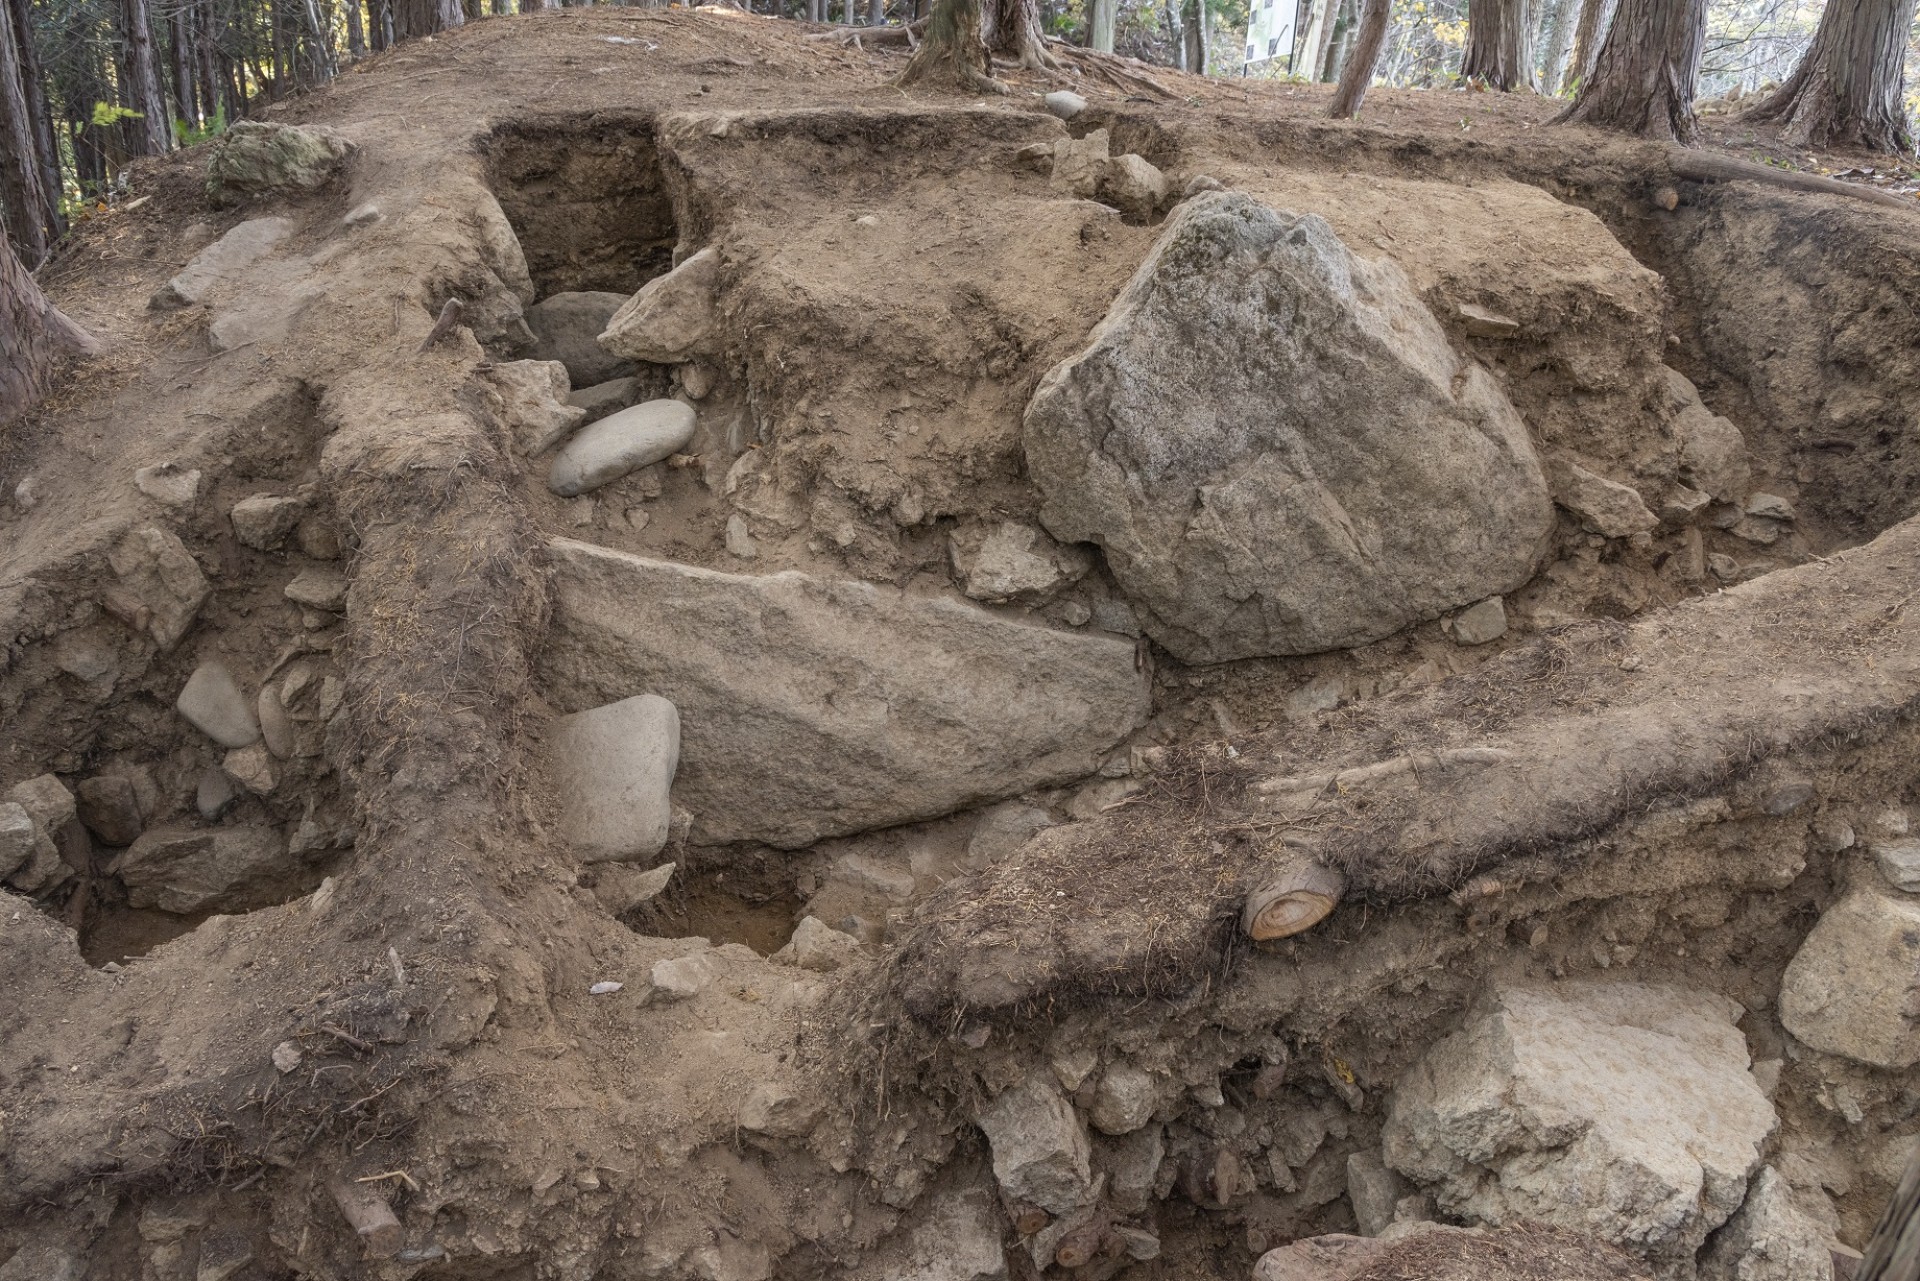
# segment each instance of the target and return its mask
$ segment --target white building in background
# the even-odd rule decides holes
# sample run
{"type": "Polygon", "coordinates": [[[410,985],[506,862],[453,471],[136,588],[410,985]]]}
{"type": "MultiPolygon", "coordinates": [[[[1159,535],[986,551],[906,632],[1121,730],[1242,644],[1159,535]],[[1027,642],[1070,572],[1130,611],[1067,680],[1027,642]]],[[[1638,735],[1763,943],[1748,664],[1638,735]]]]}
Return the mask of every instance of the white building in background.
{"type": "Polygon", "coordinates": [[[1245,52],[1245,70],[1262,69],[1290,71],[1300,12],[1300,0],[1255,0],[1248,28],[1245,52]]]}

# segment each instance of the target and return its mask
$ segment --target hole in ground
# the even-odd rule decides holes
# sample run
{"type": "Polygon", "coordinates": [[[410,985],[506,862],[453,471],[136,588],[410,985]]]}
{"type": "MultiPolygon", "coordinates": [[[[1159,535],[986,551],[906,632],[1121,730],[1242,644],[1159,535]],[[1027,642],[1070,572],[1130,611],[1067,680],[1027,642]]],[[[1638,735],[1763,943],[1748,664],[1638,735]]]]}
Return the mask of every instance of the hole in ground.
{"type": "Polygon", "coordinates": [[[679,233],[656,148],[652,120],[647,117],[595,117],[588,120],[507,125],[495,131],[487,143],[488,180],[522,246],[538,296],[577,291],[637,292],[641,285],[670,269],[679,233]]]}
{"type": "Polygon", "coordinates": [[[764,957],[786,946],[806,905],[794,887],[790,868],[784,867],[777,858],[748,858],[741,863],[724,866],[689,867],[685,852],[668,886],[652,899],[619,914],[619,919],[637,932],[653,937],[676,938],[699,936],[715,944],[741,943],[764,957]]]}

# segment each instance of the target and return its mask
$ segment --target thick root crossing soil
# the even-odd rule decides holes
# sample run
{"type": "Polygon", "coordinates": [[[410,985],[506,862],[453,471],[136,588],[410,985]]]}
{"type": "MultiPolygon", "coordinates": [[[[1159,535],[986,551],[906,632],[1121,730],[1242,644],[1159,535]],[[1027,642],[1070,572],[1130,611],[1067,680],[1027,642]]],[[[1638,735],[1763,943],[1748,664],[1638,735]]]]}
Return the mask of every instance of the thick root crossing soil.
{"type": "MultiPolygon", "coordinates": [[[[0,862],[0,1040],[0,1278],[793,1278],[1747,1276],[1768,1250],[1861,1247],[1920,1125],[1913,916],[1920,465],[1920,214],[1742,182],[1680,182],[1659,148],[1563,127],[1533,98],[1378,92],[1361,124],[1323,122],[1318,90],[1202,80],[1083,55],[983,101],[893,85],[909,54],[742,14],[591,10],[495,20],[378,56],[269,120],[336,131],[352,151],[330,181],[214,209],[201,146],[134,171],[146,201],[95,217],[43,277],[49,296],[107,345],[0,443],[0,862]],[[1436,337],[1523,420],[1554,506],[1526,579],[1354,649],[1184,664],[1180,629],[1131,597],[1120,542],[1055,544],[1056,501],[1030,473],[1023,422],[1043,375],[1080,355],[1185,204],[1220,189],[1323,223],[1352,256],[1389,265],[1436,337]],[[1657,1160],[1622,1099],[1678,1097],[1658,1048],[1625,1050],[1602,1111],[1539,1122],[1520,993],[1594,990],[1680,992],[1688,1064],[1731,1073],[1762,1117],[1734,1166],[1657,1160]],[[585,861],[566,716],[652,692],[678,706],[673,807],[644,858],[585,861]],[[566,363],[574,404],[678,400],[696,425],[646,466],[565,497],[548,437],[588,429],[527,378],[532,358],[566,363]],[[624,358],[591,342],[627,295],[708,272],[706,290],[624,358]],[[1307,866],[1338,905],[1302,934],[1254,942],[1242,904],[1307,866]],[[1485,1108],[1432,1122],[1464,1061],[1485,1072],[1485,1108]],[[1139,186],[1073,178],[1073,154],[1091,147],[1139,186]],[[1091,105],[1063,124],[1039,95],[1066,86],[1091,105]],[[571,353],[554,316],[601,307],[571,353]],[[1529,1118],[1476,1147],[1458,1135],[1506,1114],[1529,1118]],[[1512,1044],[1472,1059],[1486,1027],[1512,1044]]],[[[1684,1121],[1721,1142],[1730,1105],[1684,1121]]]]}

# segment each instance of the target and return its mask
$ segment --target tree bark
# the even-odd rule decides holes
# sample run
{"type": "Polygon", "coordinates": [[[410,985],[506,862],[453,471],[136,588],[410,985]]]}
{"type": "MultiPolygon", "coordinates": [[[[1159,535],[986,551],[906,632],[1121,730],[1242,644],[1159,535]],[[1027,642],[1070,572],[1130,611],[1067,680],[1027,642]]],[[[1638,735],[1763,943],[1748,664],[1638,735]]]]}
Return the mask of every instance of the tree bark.
{"type": "Polygon", "coordinates": [[[868,26],[883,26],[886,21],[886,0],[869,0],[867,22],[868,26]]]}
{"type": "Polygon", "coordinates": [[[1573,36],[1581,0],[1550,0],[1550,7],[1542,37],[1540,91],[1547,96],[1554,96],[1559,92],[1565,73],[1566,62],[1573,36]]]}
{"type": "Polygon", "coordinates": [[[348,48],[350,59],[357,60],[366,56],[368,49],[364,30],[361,0],[343,0],[347,25],[348,48]]]}
{"type": "Polygon", "coordinates": [[[10,5],[0,5],[0,201],[4,201],[5,221],[0,223],[19,244],[22,256],[35,266],[44,259],[50,240],[47,223],[50,202],[28,103],[29,88],[24,69],[25,33],[16,30],[10,5]]]}
{"type": "Polygon", "coordinates": [[[981,0],[936,0],[923,38],[897,83],[903,86],[918,83],[941,85],[967,92],[1007,93],[1007,87],[987,74],[990,67],[989,53],[982,35],[981,0]]]}
{"type": "Polygon", "coordinates": [[[48,302],[14,251],[4,227],[0,225],[0,331],[11,339],[0,347],[0,423],[8,422],[31,406],[45,393],[62,358],[71,355],[95,355],[100,345],[48,302]]]}
{"type": "Polygon", "coordinates": [[[123,86],[128,106],[141,115],[129,122],[128,142],[135,155],[157,155],[166,153],[169,143],[168,117],[162,93],[146,0],[120,0],[121,35],[126,52],[127,83],[123,86]]]}
{"type": "Polygon", "coordinates": [[[1582,0],[1570,65],[1561,87],[1577,88],[1590,78],[1599,49],[1611,24],[1615,0],[1582,0]]]}
{"type": "Polygon", "coordinates": [[[1356,42],[1343,69],[1330,110],[1331,118],[1346,119],[1354,117],[1358,112],[1371,81],[1388,28],[1391,0],[1365,0],[1356,42]]]}
{"type": "Polygon", "coordinates": [[[395,39],[415,38],[462,26],[466,18],[460,0],[389,0],[392,6],[395,39]]]}
{"type": "Polygon", "coordinates": [[[1813,41],[1793,74],[1777,92],[1745,115],[1746,121],[1783,121],[1785,140],[1794,145],[1823,148],[1842,147],[1892,153],[1912,150],[1903,103],[1903,61],[1915,9],[1914,0],[1828,0],[1813,41]]]}
{"type": "MultiPolygon", "coordinates": [[[[45,198],[44,217],[49,237],[56,240],[67,229],[61,206],[63,184],[59,144],[51,102],[48,95],[48,81],[37,52],[27,0],[3,0],[17,34],[15,46],[40,173],[40,184],[45,198]]],[[[0,25],[4,24],[6,15],[0,15],[0,25]]]]}
{"type": "Polygon", "coordinates": [[[1046,50],[1037,0],[980,0],[984,27],[983,38],[990,53],[1017,64],[1024,69],[1057,68],[1059,64],[1046,50]]]}
{"type": "Polygon", "coordinates": [[[1339,79],[1354,41],[1358,20],[1358,0],[1339,0],[1337,15],[1330,32],[1326,54],[1318,75],[1320,82],[1332,83],[1339,79]]]}
{"type": "Polygon", "coordinates": [[[1868,1242],[1855,1275],[1858,1281],[1915,1281],[1920,1278],[1920,1146],[1916,1146],[1890,1200],[1868,1242]]]}
{"type": "Polygon", "coordinates": [[[1115,30],[1117,15],[1117,0],[1089,0],[1089,30],[1088,47],[1097,52],[1112,53],[1114,48],[1115,30]]]}
{"type": "Polygon", "coordinates": [[[1531,27],[1526,0],[1469,0],[1467,45],[1461,71],[1462,79],[1481,83],[1504,92],[1532,86],[1531,27]]]}
{"type": "Polygon", "coordinates": [[[174,115],[184,129],[192,129],[198,126],[193,79],[193,60],[190,36],[190,15],[183,5],[166,14],[169,45],[169,59],[174,115]]]}
{"type": "Polygon", "coordinates": [[[1185,25],[1186,47],[1185,65],[1187,70],[1196,74],[1206,74],[1208,68],[1210,28],[1210,19],[1207,7],[1207,0],[1189,0],[1185,25]]]}
{"type": "Polygon", "coordinates": [[[1582,123],[1652,138],[1691,144],[1699,129],[1692,105],[1705,38],[1706,0],[1621,0],[1592,72],[1581,84],[1572,103],[1554,123],[1582,123]]]}

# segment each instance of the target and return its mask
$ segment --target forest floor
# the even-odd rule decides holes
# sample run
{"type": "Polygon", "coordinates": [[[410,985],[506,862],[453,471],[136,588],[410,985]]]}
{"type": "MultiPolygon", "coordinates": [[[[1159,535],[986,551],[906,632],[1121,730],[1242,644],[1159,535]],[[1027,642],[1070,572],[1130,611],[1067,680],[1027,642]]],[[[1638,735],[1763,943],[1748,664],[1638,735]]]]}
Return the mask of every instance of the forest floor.
{"type": "MultiPolygon", "coordinates": [[[[737,12],[591,8],[491,20],[371,58],[264,119],[337,131],[352,155],[325,186],[211,207],[207,144],[130,168],[127,199],[87,218],[40,279],[53,300],[108,345],[0,441],[0,791],[45,839],[0,898],[0,1278],[536,1277],[1247,1277],[1541,1275],[1729,1277],[1862,1244],[1920,1129],[1913,888],[1920,478],[1920,211],[1674,174],[1666,147],[1548,123],[1560,105],[1528,95],[1374,89],[1358,122],[1324,120],[1329,87],[1209,79],[1107,59],[1006,76],[1005,96],[897,88],[908,51],[737,12]],[[1249,593],[1229,584],[1215,625],[1190,626],[1109,537],[1068,545],[1034,410],[1122,314],[1171,227],[1258,207],[1290,211],[1347,275],[1300,332],[1391,333],[1280,379],[1146,401],[1152,431],[1273,402],[1307,435],[1356,547],[1470,512],[1455,551],[1521,569],[1339,644],[1214,653],[1249,593]],[[562,718],[643,692],[670,696],[680,720],[665,890],[630,864],[581,861],[562,718]],[[566,412],[527,383],[529,357],[562,361],[573,391],[691,406],[696,425],[672,455],[580,495],[556,494],[536,435],[566,412]],[[627,296],[706,265],[719,284],[685,286],[671,358],[620,360],[591,340],[627,296]],[[1345,883],[1334,913],[1297,937],[1249,943],[1241,902],[1302,859],[1345,883]],[[1522,423],[1505,464],[1461,479],[1459,452],[1395,453],[1466,404],[1473,424],[1522,423]],[[1158,202],[1073,191],[1064,167],[1095,134],[1168,180],[1158,202]],[[239,686],[231,742],[175,709],[218,666],[239,686]],[[1470,1079],[1526,1121],[1466,1154],[1445,1147],[1485,1117],[1444,1090],[1470,1079]],[[1342,442],[1385,422],[1392,485],[1341,472],[1342,442]],[[198,261],[208,281],[185,305],[163,290],[198,261]],[[1041,101],[1064,87],[1089,103],[1064,124],[1041,101]],[[555,316],[601,307],[572,348],[555,316]],[[463,324],[421,346],[451,297],[463,324]]],[[[1221,343],[1256,369],[1277,349],[1218,275],[1187,295],[1219,309],[1129,358],[1164,390],[1221,343]]],[[[1718,115],[1708,144],[1734,158],[1902,186],[1878,160],[1802,153],[1718,115]]],[[[1190,495],[1196,513],[1265,465],[1258,439],[1190,495]]],[[[1319,563],[1292,547],[1258,549],[1284,589],[1319,563]]],[[[1455,572],[1445,558],[1397,580],[1413,596],[1455,572]]],[[[1232,574],[1181,562],[1195,600],[1232,574]]],[[[1170,557],[1212,528],[1182,508],[1170,557]]]]}

